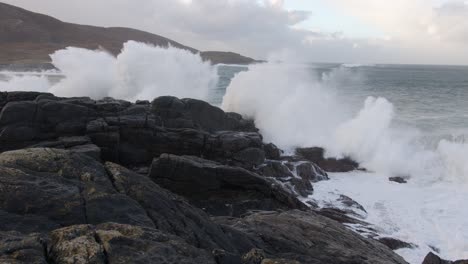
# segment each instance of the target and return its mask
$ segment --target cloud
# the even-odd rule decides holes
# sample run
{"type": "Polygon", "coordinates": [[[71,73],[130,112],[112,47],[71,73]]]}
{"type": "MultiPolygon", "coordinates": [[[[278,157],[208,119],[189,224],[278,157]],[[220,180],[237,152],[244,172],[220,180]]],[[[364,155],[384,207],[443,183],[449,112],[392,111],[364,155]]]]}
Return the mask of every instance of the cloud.
{"type": "Polygon", "coordinates": [[[289,10],[284,7],[284,2],[293,0],[99,0],[43,0],[39,1],[23,0],[6,0],[6,2],[39,12],[47,13],[66,21],[104,26],[125,26],[156,33],[201,50],[219,50],[234,51],[258,58],[268,58],[270,54],[287,50],[296,52],[296,58],[308,61],[325,61],[367,63],[445,63],[468,64],[468,51],[465,47],[468,42],[468,4],[463,1],[445,1],[435,8],[431,0],[328,0],[332,7],[347,16],[352,16],[383,33],[373,38],[351,38],[352,34],[342,34],[340,27],[334,32],[317,32],[296,26],[307,20],[313,25],[314,15],[304,10],[289,10]]]}

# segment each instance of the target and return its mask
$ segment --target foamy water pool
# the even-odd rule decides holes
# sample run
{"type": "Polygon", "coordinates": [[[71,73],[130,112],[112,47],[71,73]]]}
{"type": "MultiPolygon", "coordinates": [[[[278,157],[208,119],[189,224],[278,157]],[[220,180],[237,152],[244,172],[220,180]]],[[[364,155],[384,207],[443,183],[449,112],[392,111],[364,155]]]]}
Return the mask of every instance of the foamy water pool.
{"type": "Polygon", "coordinates": [[[393,237],[417,246],[412,249],[401,249],[396,251],[410,263],[420,264],[428,252],[437,249],[443,258],[455,260],[468,258],[468,210],[465,205],[468,200],[468,185],[461,185],[448,182],[420,183],[411,180],[406,184],[401,184],[389,181],[387,177],[383,177],[374,173],[356,172],[330,174],[330,180],[314,184],[314,195],[308,197],[323,205],[336,203],[338,196],[342,194],[350,197],[362,205],[368,213],[364,221],[373,224],[379,235],[383,237],[393,237]]]}

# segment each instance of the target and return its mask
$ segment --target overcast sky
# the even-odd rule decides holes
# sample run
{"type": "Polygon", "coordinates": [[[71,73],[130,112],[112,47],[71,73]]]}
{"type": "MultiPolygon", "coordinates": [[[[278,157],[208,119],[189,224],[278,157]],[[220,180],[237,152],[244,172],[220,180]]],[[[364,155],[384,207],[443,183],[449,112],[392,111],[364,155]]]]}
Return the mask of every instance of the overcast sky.
{"type": "Polygon", "coordinates": [[[235,51],[253,57],[262,59],[286,55],[303,60],[321,62],[374,63],[468,64],[468,1],[460,0],[65,0],[0,0],[15,5],[34,11],[54,16],[64,21],[103,26],[125,26],[156,33],[201,50],[218,50],[235,51]]]}

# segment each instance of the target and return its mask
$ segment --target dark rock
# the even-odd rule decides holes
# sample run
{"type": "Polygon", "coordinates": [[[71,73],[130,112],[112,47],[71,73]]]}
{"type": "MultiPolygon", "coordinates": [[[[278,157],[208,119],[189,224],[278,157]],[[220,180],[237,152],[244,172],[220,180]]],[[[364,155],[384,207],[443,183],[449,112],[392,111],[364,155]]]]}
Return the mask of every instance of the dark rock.
{"type": "Polygon", "coordinates": [[[293,174],[290,170],[283,162],[279,161],[266,161],[262,166],[258,168],[258,172],[262,175],[266,177],[270,177],[275,178],[281,181],[285,181],[295,176],[293,174]]]}
{"type": "Polygon", "coordinates": [[[101,159],[101,149],[95,145],[93,144],[88,144],[86,145],[82,145],[76,146],[69,148],[70,151],[74,153],[86,155],[96,160],[100,161],[101,159]]]}
{"type": "Polygon", "coordinates": [[[338,200],[340,202],[345,206],[351,209],[356,209],[361,211],[365,213],[367,213],[367,212],[362,205],[357,202],[351,198],[347,196],[341,194],[338,200]]]}
{"type": "Polygon", "coordinates": [[[389,181],[396,182],[402,184],[407,183],[407,179],[403,177],[391,177],[390,176],[389,181]]]}
{"type": "Polygon", "coordinates": [[[192,99],[183,99],[181,100],[175,97],[164,96],[155,99],[152,103],[152,112],[163,120],[164,126],[170,128],[192,128],[201,129],[210,132],[229,130],[256,131],[252,121],[243,120],[239,115],[227,114],[222,110],[203,101],[192,99]]]}
{"type": "Polygon", "coordinates": [[[153,223],[147,216],[144,210],[130,198],[116,192],[103,165],[90,157],[63,150],[53,149],[41,149],[37,148],[0,153],[0,185],[2,189],[0,193],[0,209],[10,214],[22,215],[40,218],[45,216],[44,226],[48,226],[56,223],[63,226],[87,223],[97,224],[110,221],[152,227],[153,223]]]}
{"type": "Polygon", "coordinates": [[[334,263],[338,264],[353,263],[367,264],[406,263],[403,259],[383,244],[364,237],[348,229],[339,223],[311,212],[293,210],[285,212],[260,212],[248,215],[241,219],[221,217],[215,218],[216,222],[243,232],[256,247],[264,250],[269,259],[289,259],[304,263],[334,263]]]}
{"type": "Polygon", "coordinates": [[[59,137],[58,140],[59,141],[67,148],[74,147],[80,145],[85,145],[91,143],[91,141],[89,137],[85,136],[74,136],[70,137],[59,137]]]}
{"type": "Polygon", "coordinates": [[[423,264],[452,264],[452,262],[451,261],[443,260],[438,256],[430,252],[424,259],[422,263],[423,264]]]}
{"type": "Polygon", "coordinates": [[[468,260],[464,260],[450,261],[441,259],[440,257],[431,252],[427,254],[422,264],[468,264],[468,260]]]}
{"type": "Polygon", "coordinates": [[[151,104],[150,101],[146,100],[137,100],[135,103],[135,104],[140,105],[149,105],[151,104]]]}
{"type": "Polygon", "coordinates": [[[129,263],[180,263],[185,264],[200,263],[215,264],[213,256],[208,252],[194,247],[187,244],[182,240],[155,229],[111,223],[107,223],[96,226],[86,225],[77,225],[56,230],[51,233],[51,238],[48,247],[48,255],[53,263],[116,263],[120,264],[129,263]]]}
{"type": "Polygon", "coordinates": [[[253,167],[261,165],[265,160],[265,155],[264,151],[258,148],[247,148],[245,149],[240,151],[234,154],[233,157],[234,160],[240,162],[242,166],[243,165],[249,167],[253,167]]]}
{"type": "Polygon", "coordinates": [[[0,231],[15,231],[20,232],[24,234],[36,233],[45,232],[51,231],[60,227],[60,225],[50,220],[46,216],[32,215],[22,215],[10,213],[0,209],[0,231]]]}
{"type": "Polygon", "coordinates": [[[391,249],[393,250],[397,250],[403,248],[413,248],[415,247],[413,244],[409,243],[393,238],[388,237],[385,237],[377,239],[379,242],[387,246],[391,249]]]}
{"type": "Polygon", "coordinates": [[[226,250],[215,249],[212,253],[214,257],[217,264],[243,264],[241,261],[241,256],[237,254],[233,254],[225,251],[226,250]]]}
{"type": "Polygon", "coordinates": [[[278,148],[277,146],[272,143],[270,143],[264,145],[265,156],[267,159],[274,160],[279,160],[283,152],[283,151],[278,148]]]}
{"type": "Polygon", "coordinates": [[[22,101],[20,102],[11,102],[4,106],[0,114],[0,124],[2,126],[20,122],[22,123],[29,124],[33,123],[35,118],[35,114],[37,110],[37,103],[32,101],[22,101]]]}
{"type": "Polygon", "coordinates": [[[312,147],[314,148],[300,148],[296,149],[296,154],[299,156],[316,164],[321,168],[329,172],[347,172],[359,169],[359,164],[349,158],[338,159],[334,158],[329,158],[325,159],[324,154],[324,148],[312,147]]]}
{"type": "Polygon", "coordinates": [[[24,234],[17,232],[0,232],[0,263],[9,263],[28,264],[32,263],[37,264],[46,264],[48,263],[47,259],[44,254],[43,239],[39,234],[24,234]]]}
{"type": "Polygon", "coordinates": [[[302,264],[299,262],[294,260],[284,259],[265,259],[260,263],[263,264],[302,264]]]}
{"type": "Polygon", "coordinates": [[[214,215],[224,215],[239,216],[250,210],[302,209],[306,210],[307,206],[302,203],[294,196],[260,176],[249,171],[240,168],[225,166],[218,163],[191,156],[177,156],[165,154],[159,158],[154,160],[151,168],[150,177],[156,182],[162,186],[178,194],[185,196],[193,203],[199,207],[214,215]]]}
{"type": "Polygon", "coordinates": [[[357,224],[362,226],[366,226],[370,224],[356,218],[352,211],[344,210],[336,208],[323,208],[315,212],[321,215],[334,220],[340,223],[347,224],[357,224]]]}
{"type": "Polygon", "coordinates": [[[119,192],[126,195],[139,203],[146,211],[148,215],[159,229],[168,233],[176,235],[183,238],[189,243],[198,247],[210,249],[223,249],[232,252],[236,251],[235,247],[229,242],[221,228],[209,220],[207,215],[201,210],[192,206],[180,197],[160,187],[152,181],[146,176],[139,175],[124,168],[116,164],[107,162],[106,167],[113,180],[115,186],[119,192]]]}
{"type": "Polygon", "coordinates": [[[262,262],[266,257],[266,255],[264,251],[260,249],[255,249],[257,248],[253,249],[247,253],[242,257],[242,264],[261,264],[262,262]]]}
{"type": "Polygon", "coordinates": [[[328,176],[326,172],[316,165],[310,162],[300,162],[299,164],[295,166],[296,171],[297,175],[303,179],[303,180],[311,182],[318,182],[324,180],[329,180],[328,176]]]}

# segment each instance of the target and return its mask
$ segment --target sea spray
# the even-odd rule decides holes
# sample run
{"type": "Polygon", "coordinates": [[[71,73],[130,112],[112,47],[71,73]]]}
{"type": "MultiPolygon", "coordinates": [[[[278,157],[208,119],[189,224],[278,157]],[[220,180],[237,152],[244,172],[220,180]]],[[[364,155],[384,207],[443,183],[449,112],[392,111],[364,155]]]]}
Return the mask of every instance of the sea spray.
{"type": "Polygon", "coordinates": [[[225,94],[222,106],[224,110],[237,112],[254,119],[257,126],[261,131],[266,141],[274,142],[284,149],[296,146],[307,146],[322,145],[330,138],[328,133],[349,117],[345,111],[337,110],[340,106],[336,100],[335,91],[330,87],[323,86],[318,79],[314,78],[304,65],[288,65],[280,63],[270,63],[250,66],[249,71],[240,73],[233,79],[225,94]]]}
{"type": "Polygon", "coordinates": [[[64,77],[57,83],[49,83],[45,77],[35,77],[27,76],[11,78],[7,81],[0,81],[1,90],[11,91],[18,90],[46,91],[51,92],[58,96],[88,96],[98,100],[108,96],[126,100],[149,99],[165,95],[170,95],[180,97],[187,97],[206,100],[210,90],[215,87],[218,79],[217,68],[208,62],[204,62],[199,54],[194,54],[189,51],[179,49],[172,47],[158,47],[129,40],[124,46],[120,54],[116,57],[103,50],[90,50],[71,47],[58,51],[51,55],[52,63],[58,69],[64,77]]]}

